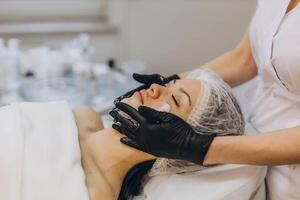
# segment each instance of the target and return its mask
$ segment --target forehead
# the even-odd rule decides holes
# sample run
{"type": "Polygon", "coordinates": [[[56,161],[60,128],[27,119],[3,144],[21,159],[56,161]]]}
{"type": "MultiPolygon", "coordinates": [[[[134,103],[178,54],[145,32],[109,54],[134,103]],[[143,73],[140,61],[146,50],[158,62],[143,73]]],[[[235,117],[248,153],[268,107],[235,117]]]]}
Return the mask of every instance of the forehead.
{"type": "Polygon", "coordinates": [[[180,87],[181,88],[187,92],[190,96],[191,98],[192,106],[194,105],[197,99],[200,94],[201,88],[201,81],[199,80],[181,79],[179,80],[177,80],[176,83],[171,85],[170,88],[172,90],[177,92],[180,91],[180,87]]]}

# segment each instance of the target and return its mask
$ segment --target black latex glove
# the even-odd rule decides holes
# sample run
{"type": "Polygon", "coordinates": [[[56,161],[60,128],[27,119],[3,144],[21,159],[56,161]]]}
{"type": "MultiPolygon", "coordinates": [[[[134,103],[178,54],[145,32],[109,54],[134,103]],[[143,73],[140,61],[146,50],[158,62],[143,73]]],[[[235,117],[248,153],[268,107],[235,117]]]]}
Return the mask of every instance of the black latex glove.
{"type": "Polygon", "coordinates": [[[130,91],[119,97],[114,100],[114,103],[120,102],[122,99],[127,98],[133,95],[134,92],[149,88],[151,85],[151,84],[155,83],[160,85],[164,85],[168,83],[173,80],[180,79],[180,78],[177,74],[167,77],[165,77],[159,74],[152,74],[148,75],[144,74],[138,74],[134,73],[133,76],[134,79],[139,82],[144,84],[130,91]]]}
{"type": "Polygon", "coordinates": [[[113,128],[127,136],[121,139],[121,142],[125,144],[155,156],[173,159],[177,159],[190,161],[200,165],[202,164],[209,147],[215,136],[214,134],[210,135],[203,135],[195,132],[190,125],[177,116],[170,113],[157,111],[148,107],[142,106],[139,107],[138,111],[127,104],[118,101],[116,108],[126,113],[133,118],[134,122],[122,116],[118,111],[114,110],[109,113],[115,119],[115,123],[113,124],[113,128]]]}

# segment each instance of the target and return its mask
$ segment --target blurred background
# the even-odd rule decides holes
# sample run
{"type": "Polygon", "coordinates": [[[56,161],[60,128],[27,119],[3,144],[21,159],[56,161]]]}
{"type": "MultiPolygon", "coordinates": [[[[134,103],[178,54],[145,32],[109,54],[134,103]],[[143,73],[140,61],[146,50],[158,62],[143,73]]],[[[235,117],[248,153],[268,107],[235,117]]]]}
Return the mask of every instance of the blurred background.
{"type": "Polygon", "coordinates": [[[100,112],[104,112],[112,106],[112,100],[119,95],[137,85],[131,78],[132,72],[159,73],[167,75],[182,72],[200,66],[211,59],[236,46],[247,29],[256,6],[256,0],[113,0],[0,0],[0,105],[5,105],[17,101],[35,101],[68,100],[73,107],[85,104],[90,105],[100,112]]]}

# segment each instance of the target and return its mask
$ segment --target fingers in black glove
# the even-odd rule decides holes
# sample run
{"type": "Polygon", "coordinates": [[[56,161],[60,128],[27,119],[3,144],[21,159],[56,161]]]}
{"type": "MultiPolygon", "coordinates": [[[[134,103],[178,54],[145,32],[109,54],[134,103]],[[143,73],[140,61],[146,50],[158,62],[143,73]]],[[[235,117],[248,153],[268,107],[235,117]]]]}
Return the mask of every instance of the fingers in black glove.
{"type": "Polygon", "coordinates": [[[140,74],[134,73],[133,76],[134,79],[139,82],[145,84],[149,86],[153,83],[160,84],[160,85],[164,85],[173,80],[180,79],[180,77],[176,74],[175,74],[171,76],[165,77],[159,74],[152,74],[148,75],[144,74],[140,74]]]}
{"type": "Polygon", "coordinates": [[[130,131],[134,131],[137,127],[136,123],[135,123],[129,119],[121,115],[118,111],[114,110],[111,110],[109,114],[113,117],[115,121],[120,122],[122,125],[123,126],[130,131]]]}
{"type": "Polygon", "coordinates": [[[172,75],[168,77],[166,77],[164,81],[166,82],[163,84],[166,84],[173,80],[177,80],[181,78],[176,74],[175,74],[173,75],[172,75]]]}
{"type": "Polygon", "coordinates": [[[161,78],[156,75],[146,75],[133,73],[133,78],[138,82],[144,84],[140,86],[132,90],[131,90],[119,97],[114,100],[114,104],[121,101],[125,98],[129,98],[130,97],[137,91],[139,91],[143,89],[148,89],[152,83],[156,83],[160,81],[154,81],[157,79],[161,80],[159,79],[161,78]]]}
{"type": "Polygon", "coordinates": [[[157,111],[151,108],[143,106],[139,107],[138,111],[126,104],[119,102],[116,107],[126,113],[139,123],[138,127],[134,130],[130,131],[126,128],[128,124],[123,122],[117,121],[120,123],[117,129],[122,131],[129,137],[123,143],[158,157],[163,157],[173,159],[187,160],[198,164],[202,164],[205,156],[216,134],[204,134],[196,132],[193,129],[190,125],[179,117],[171,113],[157,111]]]}
{"type": "Polygon", "coordinates": [[[129,98],[130,97],[137,91],[138,91],[149,88],[149,86],[147,85],[142,85],[134,89],[129,91],[121,96],[120,96],[114,100],[114,104],[116,104],[116,103],[121,101],[125,98],[129,98]]]}
{"type": "Polygon", "coordinates": [[[143,147],[133,140],[127,137],[124,137],[119,140],[124,144],[139,150],[142,151],[144,151],[143,147]]]}
{"type": "Polygon", "coordinates": [[[177,74],[167,77],[165,77],[159,74],[148,74],[150,75],[144,74],[140,74],[134,73],[133,76],[134,79],[139,82],[143,84],[143,85],[136,88],[117,98],[114,101],[115,104],[125,98],[127,98],[133,95],[134,93],[134,92],[149,88],[151,85],[151,84],[155,83],[157,84],[164,85],[171,81],[176,79],[180,79],[180,78],[177,74]]]}
{"type": "Polygon", "coordinates": [[[122,134],[126,135],[127,137],[132,139],[135,140],[136,138],[137,137],[133,134],[132,133],[132,132],[127,129],[125,129],[127,128],[121,125],[123,124],[117,123],[113,123],[112,128],[113,128],[122,134]]]}
{"type": "Polygon", "coordinates": [[[132,139],[134,139],[136,138],[135,131],[138,127],[138,124],[129,119],[125,117],[116,110],[118,109],[114,109],[108,113],[114,118],[114,122],[112,126],[112,128],[132,139]]]}
{"type": "Polygon", "coordinates": [[[135,140],[138,136],[140,126],[145,127],[143,126],[146,122],[146,120],[136,109],[129,105],[125,103],[121,102],[117,102],[116,104],[116,108],[111,111],[110,112],[109,114],[114,118],[114,122],[115,122],[112,127],[116,130],[123,134],[124,134],[131,139],[135,140]],[[121,111],[128,115],[132,118],[132,120],[125,117],[121,114],[118,112],[121,111]],[[135,122],[131,121],[134,120],[135,122]]]}
{"type": "Polygon", "coordinates": [[[136,109],[131,106],[127,104],[122,102],[118,102],[117,104],[116,102],[116,108],[122,111],[130,116],[134,120],[140,124],[141,124],[145,123],[145,119],[136,109]]]}
{"type": "Polygon", "coordinates": [[[119,123],[116,122],[112,124],[112,128],[123,134],[125,134],[125,130],[124,129],[119,123]]]}
{"type": "Polygon", "coordinates": [[[153,83],[156,83],[161,85],[165,84],[164,81],[165,79],[166,78],[161,75],[157,74],[152,74],[146,75],[148,74],[140,74],[134,73],[133,76],[134,79],[139,82],[145,84],[149,86],[153,83]]]}

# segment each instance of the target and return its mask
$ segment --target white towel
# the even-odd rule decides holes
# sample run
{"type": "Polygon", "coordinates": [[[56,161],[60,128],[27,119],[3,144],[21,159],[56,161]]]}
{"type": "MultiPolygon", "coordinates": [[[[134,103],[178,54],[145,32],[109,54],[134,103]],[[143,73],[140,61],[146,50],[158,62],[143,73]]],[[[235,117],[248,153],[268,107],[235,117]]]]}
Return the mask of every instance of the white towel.
{"type": "Polygon", "coordinates": [[[66,102],[53,102],[49,103],[17,103],[0,108],[0,200],[89,200],[87,189],[85,183],[85,178],[81,163],[81,156],[76,125],[72,111],[66,102]]]}

